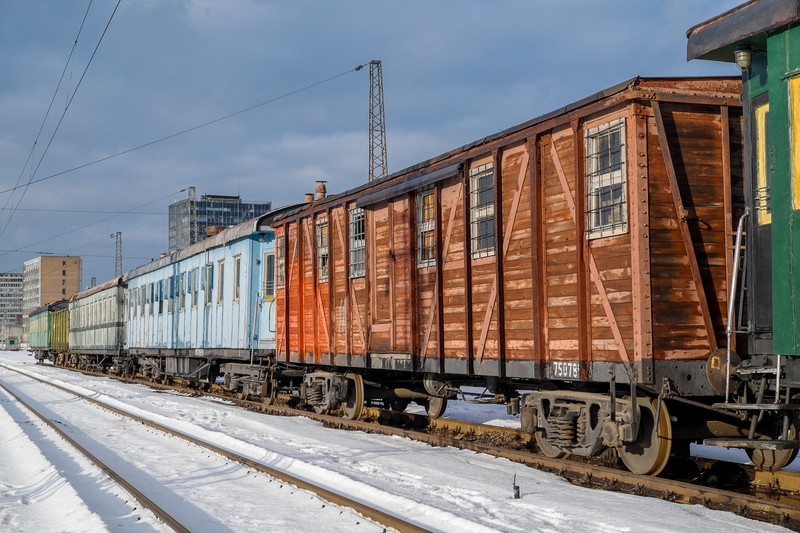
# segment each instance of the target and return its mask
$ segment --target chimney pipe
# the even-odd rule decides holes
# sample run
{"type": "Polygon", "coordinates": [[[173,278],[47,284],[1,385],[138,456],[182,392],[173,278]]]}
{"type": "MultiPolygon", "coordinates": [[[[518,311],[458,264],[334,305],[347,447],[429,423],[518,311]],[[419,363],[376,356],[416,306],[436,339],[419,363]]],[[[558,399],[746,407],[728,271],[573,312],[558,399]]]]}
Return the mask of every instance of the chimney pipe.
{"type": "Polygon", "coordinates": [[[308,203],[313,202],[314,200],[314,194],[312,193],[305,193],[305,202],[308,203]]]}
{"type": "Polygon", "coordinates": [[[317,180],[315,190],[315,199],[319,200],[326,197],[326,181],[322,180],[317,180]]]}

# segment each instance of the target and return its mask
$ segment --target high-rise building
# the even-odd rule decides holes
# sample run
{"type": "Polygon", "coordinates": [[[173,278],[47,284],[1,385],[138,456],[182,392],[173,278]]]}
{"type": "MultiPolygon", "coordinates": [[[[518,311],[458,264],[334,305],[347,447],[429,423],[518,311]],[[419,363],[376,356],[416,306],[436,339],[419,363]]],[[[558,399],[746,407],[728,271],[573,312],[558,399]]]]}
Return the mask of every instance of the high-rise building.
{"type": "Polygon", "coordinates": [[[23,276],[21,273],[0,273],[0,349],[6,350],[11,349],[17,349],[20,343],[22,334],[22,310],[23,276]]]}
{"type": "Polygon", "coordinates": [[[23,274],[17,273],[0,273],[0,327],[5,326],[22,326],[22,320],[23,274]]]}
{"type": "Polygon", "coordinates": [[[194,187],[190,187],[188,198],[172,203],[169,207],[169,250],[170,254],[202,240],[217,233],[222,229],[236,225],[266,213],[271,210],[271,202],[243,202],[239,196],[204,195],[197,199],[194,187]]]}
{"type": "Polygon", "coordinates": [[[27,338],[27,318],[30,312],[43,305],[69,298],[80,290],[81,278],[81,258],[77,256],[41,256],[23,262],[22,319],[24,332],[23,337],[27,338]]]}

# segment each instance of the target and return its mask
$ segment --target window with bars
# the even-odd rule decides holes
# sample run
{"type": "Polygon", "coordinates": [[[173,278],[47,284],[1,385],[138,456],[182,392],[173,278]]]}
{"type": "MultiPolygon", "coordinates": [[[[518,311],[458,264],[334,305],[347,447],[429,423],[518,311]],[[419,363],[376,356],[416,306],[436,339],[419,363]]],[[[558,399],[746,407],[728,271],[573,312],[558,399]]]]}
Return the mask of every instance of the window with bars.
{"type": "Polygon", "coordinates": [[[365,277],[365,217],[363,208],[353,208],[349,210],[349,278],[365,277]]]}
{"type": "Polygon", "coordinates": [[[285,235],[280,235],[276,237],[275,246],[275,284],[276,288],[283,288],[285,280],[284,278],[285,268],[285,235]]]}
{"type": "Polygon", "coordinates": [[[319,219],[316,224],[316,242],[317,264],[317,280],[323,282],[328,280],[329,268],[328,262],[329,254],[329,238],[328,223],[327,219],[319,219]]]}
{"type": "Polygon", "coordinates": [[[494,201],[494,173],[493,164],[489,163],[471,169],[469,174],[470,180],[470,209],[471,231],[471,250],[473,258],[491,257],[495,252],[494,201]]]}
{"type": "Polygon", "coordinates": [[[587,236],[591,239],[621,234],[627,232],[627,202],[625,140],[625,122],[623,118],[586,130],[586,214],[587,236]]]}
{"type": "Polygon", "coordinates": [[[435,231],[435,213],[436,215],[434,187],[432,185],[423,188],[417,191],[416,200],[417,249],[417,267],[421,268],[434,265],[436,260],[435,231]]]}

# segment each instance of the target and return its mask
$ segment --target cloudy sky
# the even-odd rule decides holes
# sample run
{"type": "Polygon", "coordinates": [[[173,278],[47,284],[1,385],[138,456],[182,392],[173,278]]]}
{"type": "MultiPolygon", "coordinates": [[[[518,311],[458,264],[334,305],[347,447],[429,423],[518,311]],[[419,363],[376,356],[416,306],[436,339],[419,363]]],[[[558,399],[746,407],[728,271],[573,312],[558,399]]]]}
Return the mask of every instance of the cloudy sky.
{"type": "Polygon", "coordinates": [[[737,75],[734,65],[685,61],[686,29],[739,4],[741,0],[472,0],[408,1],[128,0],[88,0],[0,0],[0,272],[20,272],[22,261],[46,253],[84,256],[83,285],[114,277],[114,232],[122,232],[125,271],[137,266],[167,250],[167,205],[186,196],[185,188],[195,186],[199,194],[240,195],[244,200],[272,201],[274,206],[300,201],[316,179],[326,179],[333,194],[367,181],[369,71],[353,68],[380,58],[383,70],[389,170],[393,172],[534,117],[635,76],[737,75]],[[114,157],[110,157],[265,102],[269,103],[182,135],[114,157]]]}

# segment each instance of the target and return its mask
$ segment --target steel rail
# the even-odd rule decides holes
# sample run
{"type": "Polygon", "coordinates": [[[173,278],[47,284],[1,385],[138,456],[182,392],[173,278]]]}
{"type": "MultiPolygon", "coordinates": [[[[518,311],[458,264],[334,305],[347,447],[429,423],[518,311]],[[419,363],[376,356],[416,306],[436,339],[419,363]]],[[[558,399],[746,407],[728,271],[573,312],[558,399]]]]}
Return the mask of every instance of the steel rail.
{"type": "MultiPolygon", "coordinates": [[[[126,382],[144,384],[156,389],[192,391],[218,398],[224,398],[239,406],[277,416],[302,416],[319,421],[330,427],[404,437],[438,447],[454,447],[503,458],[558,475],[577,485],[653,497],[684,504],[699,504],[709,508],[733,512],[742,516],[785,526],[800,531],[800,503],[784,499],[771,499],[675,480],[634,474],[624,470],[605,467],[579,460],[565,459],[553,459],[532,452],[530,436],[519,430],[446,419],[429,419],[422,415],[390,412],[375,408],[366,408],[363,415],[375,421],[345,419],[338,416],[319,414],[283,405],[271,405],[165,384],[148,383],[144,380],[125,378],[126,382]],[[518,449],[481,443],[479,435],[506,436],[518,449]],[[383,425],[387,418],[404,421],[404,427],[383,425]],[[421,429],[408,429],[409,425],[421,429]],[[449,437],[443,433],[456,434],[449,437]]],[[[798,472],[755,473],[755,482],[763,488],[766,484],[791,489],[798,486],[798,472]]],[[[79,371],[104,378],[110,376],[93,372],[79,371]]]]}
{"type": "Polygon", "coordinates": [[[118,473],[70,436],[55,423],[46,417],[31,405],[1,382],[0,388],[12,397],[27,410],[38,418],[72,446],[91,462],[126,490],[145,508],[149,510],[160,520],[179,533],[189,533],[190,530],[129,482],[118,473]]]}
{"type": "MultiPolygon", "coordinates": [[[[75,396],[81,399],[165,433],[175,436],[220,455],[230,460],[238,462],[254,470],[313,493],[325,500],[336,505],[352,508],[364,516],[384,526],[404,532],[417,533],[426,533],[428,529],[354,499],[283,472],[182,432],[120,409],[56,384],[20,371],[13,367],[0,363],[0,367],[17,372],[29,378],[75,396]]],[[[186,529],[176,529],[176,531],[189,531],[186,529]]],[[[18,396],[11,394],[19,400],[18,396]]]]}

